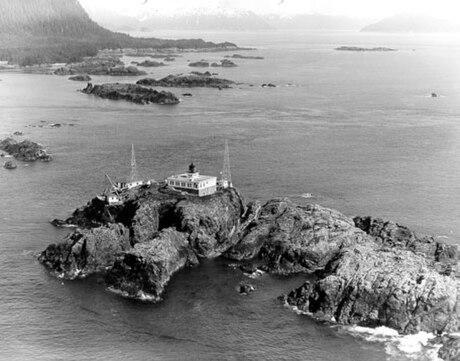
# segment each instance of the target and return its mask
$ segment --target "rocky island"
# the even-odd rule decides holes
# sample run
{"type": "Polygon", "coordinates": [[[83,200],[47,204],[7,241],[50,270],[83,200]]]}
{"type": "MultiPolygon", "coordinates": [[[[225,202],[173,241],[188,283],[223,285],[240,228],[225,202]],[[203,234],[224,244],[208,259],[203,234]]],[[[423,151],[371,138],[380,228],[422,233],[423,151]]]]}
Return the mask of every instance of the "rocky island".
{"type": "Polygon", "coordinates": [[[54,71],[54,75],[71,75],[82,74],[99,75],[122,76],[137,76],[147,74],[143,71],[141,71],[134,66],[125,67],[124,63],[116,56],[97,56],[85,58],[82,62],[76,63],[71,63],[54,71]]]}
{"type": "Polygon", "coordinates": [[[217,88],[221,89],[226,88],[230,88],[230,85],[235,82],[225,79],[217,78],[207,74],[205,75],[188,75],[184,76],[176,75],[169,75],[161,79],[157,80],[151,78],[147,78],[143,79],[137,81],[136,84],[147,86],[174,87],[200,87],[217,88]]]}
{"type": "MultiPolygon", "coordinates": [[[[441,243],[430,237],[419,238],[409,229],[394,223],[368,217],[348,218],[339,212],[316,205],[299,206],[287,199],[273,199],[263,205],[257,201],[245,204],[240,193],[234,188],[225,189],[209,196],[199,197],[171,190],[168,186],[151,185],[125,191],[122,204],[110,205],[96,197],[61,224],[73,224],[79,227],[61,243],[50,245],[39,257],[41,262],[63,277],[71,279],[102,271],[108,288],[127,297],[159,301],[168,282],[178,270],[200,264],[201,259],[221,256],[241,263],[242,268],[286,275],[302,272],[316,275],[314,281],[306,282],[281,299],[288,304],[309,312],[319,320],[372,327],[383,326],[392,327],[404,335],[424,331],[438,334],[459,332],[458,308],[459,292],[458,268],[459,252],[458,247],[441,243]]],[[[450,352],[443,347],[445,355],[450,352]]]]}
{"type": "Polygon", "coordinates": [[[0,149],[8,153],[18,160],[29,162],[38,160],[40,161],[47,162],[52,160],[52,156],[48,154],[45,148],[41,145],[37,143],[33,142],[29,140],[25,140],[18,142],[10,137],[0,141],[0,149]]]}
{"type": "Polygon", "coordinates": [[[250,59],[259,60],[263,60],[264,58],[265,57],[257,56],[246,56],[238,54],[234,54],[230,56],[228,55],[223,58],[245,59],[250,59]]]}
{"type": "Polygon", "coordinates": [[[396,49],[384,47],[376,47],[370,48],[351,46],[344,46],[336,48],[335,49],[335,50],[340,51],[350,51],[361,52],[365,51],[380,52],[397,51],[396,49]]]}
{"type": "Polygon", "coordinates": [[[81,90],[82,93],[90,95],[94,95],[101,98],[113,100],[124,100],[139,104],[147,104],[151,103],[172,105],[179,103],[179,100],[173,93],[164,91],[158,91],[144,87],[140,85],[134,84],[108,83],[108,84],[95,85],[88,83],[87,87],[81,90]]]}

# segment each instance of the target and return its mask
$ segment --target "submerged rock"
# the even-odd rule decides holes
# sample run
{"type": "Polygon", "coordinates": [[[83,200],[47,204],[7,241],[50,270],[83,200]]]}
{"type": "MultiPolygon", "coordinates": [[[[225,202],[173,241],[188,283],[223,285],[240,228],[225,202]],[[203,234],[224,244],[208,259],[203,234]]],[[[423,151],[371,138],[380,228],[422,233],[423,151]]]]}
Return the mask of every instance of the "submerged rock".
{"type": "Polygon", "coordinates": [[[213,77],[205,75],[204,76],[198,75],[179,76],[177,75],[168,75],[168,76],[158,80],[147,78],[139,80],[136,84],[147,86],[174,87],[197,87],[220,88],[229,88],[233,81],[213,77]]]}
{"type": "Polygon", "coordinates": [[[17,159],[23,161],[34,161],[38,160],[46,162],[51,161],[52,159],[51,155],[49,155],[42,145],[38,144],[29,140],[25,140],[21,142],[18,142],[10,137],[0,141],[0,149],[5,151],[17,159]]]}
{"type": "Polygon", "coordinates": [[[136,84],[127,84],[113,83],[98,85],[94,85],[88,83],[87,87],[81,91],[84,93],[91,94],[105,99],[118,100],[124,100],[139,104],[146,104],[153,103],[170,105],[179,103],[179,100],[173,93],[164,91],[158,91],[143,87],[136,84]]]}

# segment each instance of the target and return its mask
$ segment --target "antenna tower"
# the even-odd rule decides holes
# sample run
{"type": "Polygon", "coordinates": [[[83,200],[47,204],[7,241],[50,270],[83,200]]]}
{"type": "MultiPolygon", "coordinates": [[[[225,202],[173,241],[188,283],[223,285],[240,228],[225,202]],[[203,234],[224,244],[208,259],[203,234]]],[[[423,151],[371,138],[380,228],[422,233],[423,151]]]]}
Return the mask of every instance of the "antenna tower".
{"type": "Polygon", "coordinates": [[[137,172],[137,165],[135,157],[134,145],[132,144],[131,164],[131,171],[130,176],[128,182],[137,182],[139,178],[137,172]]]}
{"type": "Polygon", "coordinates": [[[225,139],[224,157],[223,161],[222,180],[222,184],[226,185],[227,187],[231,187],[232,185],[230,167],[229,149],[228,144],[228,139],[225,139]]]}

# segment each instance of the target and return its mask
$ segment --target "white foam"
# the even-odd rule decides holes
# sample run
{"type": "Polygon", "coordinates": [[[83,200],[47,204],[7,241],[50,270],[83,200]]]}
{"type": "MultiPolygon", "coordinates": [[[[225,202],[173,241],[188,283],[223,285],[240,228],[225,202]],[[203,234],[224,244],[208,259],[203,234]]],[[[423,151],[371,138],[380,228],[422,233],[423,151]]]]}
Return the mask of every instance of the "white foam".
{"type": "Polygon", "coordinates": [[[428,342],[436,336],[433,333],[421,332],[413,335],[400,335],[396,330],[386,327],[378,327],[374,329],[360,326],[341,326],[341,328],[355,336],[362,338],[369,342],[377,342],[384,343],[386,353],[390,356],[390,360],[399,360],[402,356],[406,359],[416,360],[437,361],[441,360],[436,356],[441,345],[433,345],[428,342]]]}

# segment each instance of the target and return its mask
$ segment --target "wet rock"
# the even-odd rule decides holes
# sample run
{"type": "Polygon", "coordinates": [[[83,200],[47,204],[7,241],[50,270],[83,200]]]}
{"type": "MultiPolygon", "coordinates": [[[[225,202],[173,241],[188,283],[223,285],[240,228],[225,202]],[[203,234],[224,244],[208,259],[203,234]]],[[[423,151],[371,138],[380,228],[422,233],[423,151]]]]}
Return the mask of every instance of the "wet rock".
{"type": "Polygon", "coordinates": [[[270,88],[274,88],[278,87],[274,84],[270,83],[265,83],[261,85],[262,88],[266,88],[266,87],[270,88]]]}
{"type": "Polygon", "coordinates": [[[111,225],[90,229],[79,229],[67,236],[63,243],[56,244],[52,244],[43,251],[39,257],[39,261],[62,277],[70,279],[78,278],[82,278],[97,272],[103,272],[108,268],[113,266],[115,259],[118,254],[131,248],[129,240],[129,230],[121,224],[109,224],[111,225]]]}
{"type": "MultiPolygon", "coordinates": [[[[147,67],[160,67],[165,66],[167,65],[162,62],[152,61],[150,60],[146,60],[137,64],[138,66],[147,67]]],[[[172,58],[173,60],[175,59],[173,58],[172,58]]]]}
{"type": "Polygon", "coordinates": [[[211,65],[211,67],[235,67],[239,66],[232,61],[227,59],[224,59],[220,61],[220,63],[213,62],[211,65]]]}
{"type": "Polygon", "coordinates": [[[115,100],[124,100],[139,104],[146,104],[153,103],[171,105],[179,103],[179,100],[173,93],[164,91],[158,91],[140,86],[136,84],[126,84],[114,83],[98,85],[94,85],[88,83],[87,87],[81,91],[84,93],[94,95],[101,98],[115,100]]]}
{"type": "Polygon", "coordinates": [[[256,290],[255,286],[252,285],[247,283],[242,282],[238,287],[238,289],[239,293],[243,295],[247,295],[252,292],[256,290]]]}
{"type": "Polygon", "coordinates": [[[23,161],[34,161],[38,160],[46,162],[51,161],[52,159],[51,155],[49,155],[42,145],[38,144],[29,140],[25,140],[21,142],[18,142],[10,137],[0,141],[0,149],[5,151],[17,159],[23,161]]]}
{"type": "Polygon", "coordinates": [[[192,266],[198,264],[198,260],[195,254],[192,250],[185,234],[170,228],[163,230],[157,237],[148,242],[136,244],[133,249],[125,253],[118,257],[114,265],[109,271],[106,276],[106,282],[110,289],[115,290],[127,297],[159,301],[166,285],[174,273],[185,267],[192,266]]]}
{"type": "Polygon", "coordinates": [[[4,162],[4,168],[9,170],[16,169],[17,167],[16,163],[15,163],[11,160],[4,162]]]}

